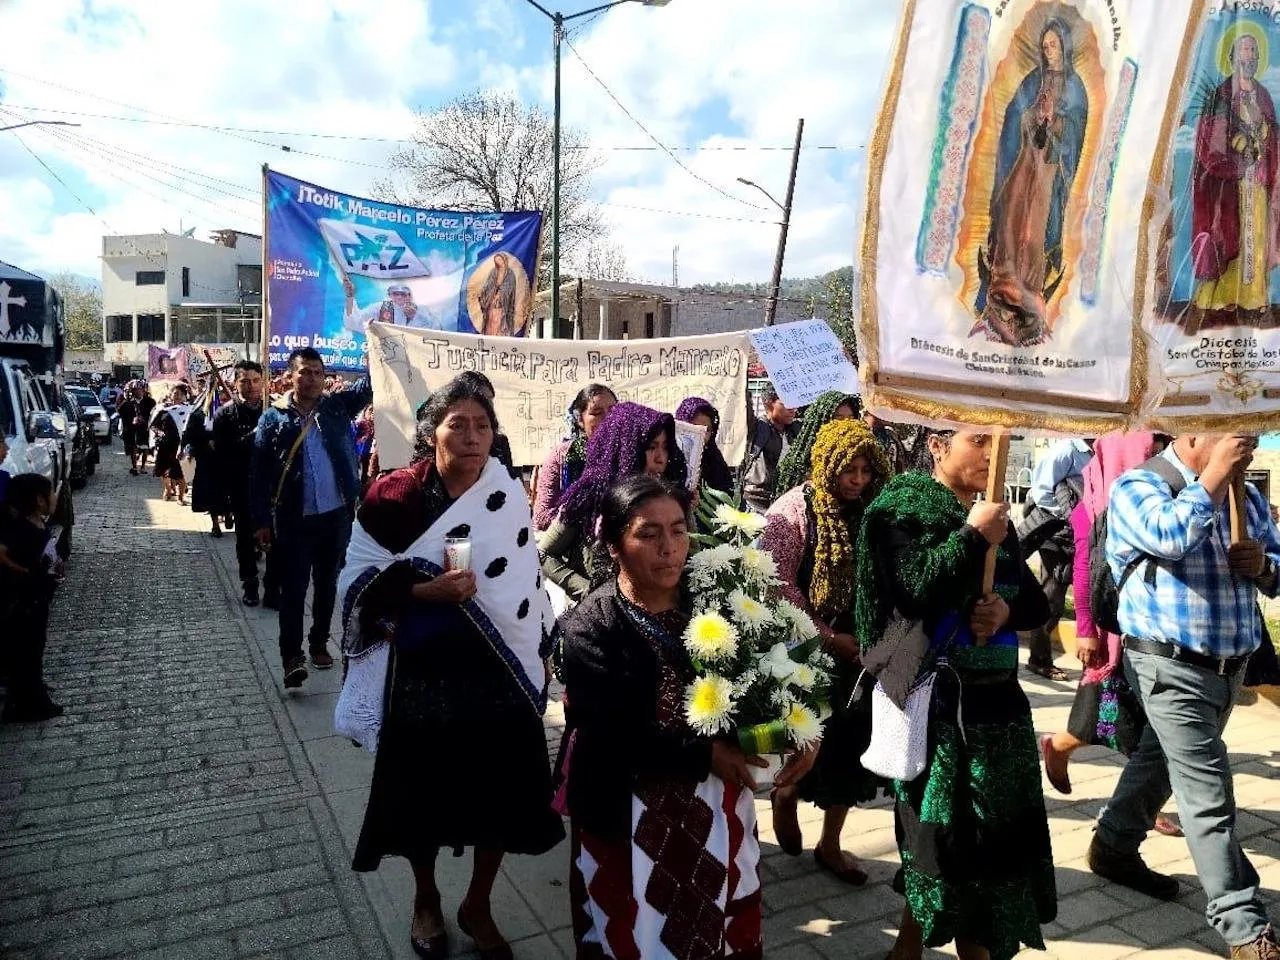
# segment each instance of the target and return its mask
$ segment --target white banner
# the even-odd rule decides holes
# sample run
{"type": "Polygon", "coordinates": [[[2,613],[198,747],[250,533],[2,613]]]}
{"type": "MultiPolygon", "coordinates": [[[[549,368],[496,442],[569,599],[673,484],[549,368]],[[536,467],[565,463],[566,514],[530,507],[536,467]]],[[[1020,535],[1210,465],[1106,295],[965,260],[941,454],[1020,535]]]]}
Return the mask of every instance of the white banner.
{"type": "Polygon", "coordinates": [[[1137,229],[1152,170],[1169,147],[1166,106],[1182,60],[1193,0],[907,0],[884,103],[872,143],[862,253],[860,351],[864,391],[870,406],[923,419],[1087,433],[1110,429],[1141,416],[1148,394],[1148,358],[1136,294],[1146,277],[1145,245],[1137,229]]]}
{"type": "Polygon", "coordinates": [[[750,341],[745,333],[630,341],[552,340],[492,337],[411,329],[376,322],[369,325],[369,367],[375,398],[375,413],[380,462],[385,469],[407,465],[412,459],[417,409],[431,393],[464,371],[483,372],[495,385],[495,407],[502,430],[510,441],[516,466],[539,465],[565,432],[565,411],[582,388],[593,382],[608,385],[618,397],[670,413],[688,396],[701,396],[717,408],[721,416],[718,442],[728,462],[737,463],[745,453],[747,425],[746,380],[750,341]]]}
{"type": "Polygon", "coordinates": [[[859,394],[857,370],[849,360],[844,347],[825,320],[814,318],[750,331],[751,339],[777,393],[786,406],[794,408],[806,406],[824,392],[842,390],[851,395],[859,394]]]}

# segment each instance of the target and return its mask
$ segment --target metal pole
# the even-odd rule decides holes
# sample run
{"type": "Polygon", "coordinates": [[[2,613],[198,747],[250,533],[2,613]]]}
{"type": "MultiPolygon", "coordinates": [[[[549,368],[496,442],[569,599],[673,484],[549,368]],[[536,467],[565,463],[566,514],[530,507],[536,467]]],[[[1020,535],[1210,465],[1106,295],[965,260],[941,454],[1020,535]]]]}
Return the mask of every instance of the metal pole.
{"type": "Polygon", "coordinates": [[[775,260],[770,296],[766,312],[766,327],[774,324],[781,283],[786,244],[787,240],[804,125],[804,121],[802,117],[798,123],[787,191],[783,211],[783,217],[775,260]]]}
{"type": "Polygon", "coordinates": [[[553,123],[553,146],[552,279],[551,314],[553,327],[558,327],[560,316],[560,235],[561,191],[560,162],[561,138],[561,47],[564,31],[564,17],[557,12],[554,16],[554,100],[553,123]]]}

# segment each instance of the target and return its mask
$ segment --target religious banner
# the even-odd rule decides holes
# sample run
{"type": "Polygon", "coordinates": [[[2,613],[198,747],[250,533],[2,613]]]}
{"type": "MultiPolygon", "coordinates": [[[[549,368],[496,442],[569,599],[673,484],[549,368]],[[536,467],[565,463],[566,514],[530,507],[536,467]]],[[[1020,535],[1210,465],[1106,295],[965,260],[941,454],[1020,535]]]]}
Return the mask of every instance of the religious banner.
{"type": "Polygon", "coordinates": [[[896,418],[1096,434],[1140,418],[1149,400],[1148,373],[1151,357],[1134,291],[1146,260],[1145,238],[1136,231],[1153,168],[1168,152],[1163,124],[1170,87],[1184,81],[1179,71],[1192,0],[907,0],[883,105],[870,147],[868,192],[861,255],[859,346],[865,400],[896,418]]]}
{"type": "Polygon", "coordinates": [[[369,326],[370,365],[380,463],[384,469],[408,465],[413,455],[417,410],[432,392],[466,370],[485,374],[495,387],[495,406],[501,428],[510,441],[516,466],[539,465],[565,432],[565,412],[579,391],[592,382],[610,387],[620,398],[670,413],[689,395],[707,399],[721,414],[718,442],[729,464],[739,462],[745,453],[747,428],[746,379],[750,343],[746,333],[672,338],[612,341],[505,338],[409,329],[377,321],[369,326]]]}
{"type": "Polygon", "coordinates": [[[1207,3],[1191,23],[1167,122],[1171,144],[1141,230],[1154,254],[1149,276],[1150,330],[1158,344],[1166,388],[1162,405],[1152,420],[1160,429],[1175,432],[1211,429],[1256,432],[1275,429],[1280,408],[1280,134],[1276,105],[1280,100],[1280,3],[1207,3]]]}
{"type": "Polygon", "coordinates": [[[189,355],[186,347],[175,347],[171,348],[161,347],[155,344],[148,344],[147,379],[153,381],[176,381],[188,379],[189,374],[189,355]]]}
{"type": "Polygon", "coordinates": [[[750,331],[750,335],[758,356],[780,398],[786,406],[794,408],[805,407],[825,391],[840,390],[856,396],[859,392],[857,371],[849,359],[844,347],[825,320],[815,319],[775,325],[750,331]]]}
{"type": "Polygon", "coordinates": [[[526,330],[533,302],[542,218],[541,212],[472,212],[423,209],[356,197],[264,170],[264,198],[266,205],[266,297],[268,317],[267,351],[272,368],[283,367],[292,348],[311,346],[320,352],[328,369],[339,371],[366,370],[365,324],[374,320],[417,329],[520,337],[526,330]]]}

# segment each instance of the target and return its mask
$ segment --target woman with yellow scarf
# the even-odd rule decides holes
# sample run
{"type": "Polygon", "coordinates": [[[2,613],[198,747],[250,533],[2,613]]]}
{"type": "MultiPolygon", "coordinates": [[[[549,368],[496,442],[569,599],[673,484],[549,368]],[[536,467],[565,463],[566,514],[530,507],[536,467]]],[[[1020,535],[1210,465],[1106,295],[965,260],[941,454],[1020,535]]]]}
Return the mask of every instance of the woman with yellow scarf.
{"type": "Polygon", "coordinates": [[[796,786],[776,790],[772,796],[774,830],[780,847],[793,857],[803,852],[797,807],[799,799],[814,803],[825,811],[823,834],[813,854],[818,865],[851,885],[864,885],[868,876],[853,856],[842,850],[840,837],[850,806],[873,799],[883,782],[862,769],[859,758],[870,743],[870,712],[866,701],[844,710],[859,672],[859,646],[853,635],[854,570],[858,532],[864,510],[892,475],[886,455],[867,426],[859,420],[838,419],[821,426],[812,445],[810,478],[779,497],[769,510],[760,545],[771,552],[777,564],[785,598],[810,614],[818,625],[828,651],[836,659],[838,683],[833,700],[836,712],[828,721],[815,768],[796,786]]]}

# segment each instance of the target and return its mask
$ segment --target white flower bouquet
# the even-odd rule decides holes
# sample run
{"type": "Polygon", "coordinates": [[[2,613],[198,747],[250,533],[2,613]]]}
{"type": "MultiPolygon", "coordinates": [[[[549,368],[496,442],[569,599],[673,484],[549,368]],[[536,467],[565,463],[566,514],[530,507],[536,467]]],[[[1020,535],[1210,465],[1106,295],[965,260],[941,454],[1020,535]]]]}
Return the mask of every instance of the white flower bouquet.
{"type": "Polygon", "coordinates": [[[746,754],[782,753],[791,748],[805,750],[821,740],[823,719],[828,715],[834,662],[824,650],[814,622],[804,611],[779,597],[780,582],[774,557],[754,544],[765,525],[765,517],[738,510],[723,494],[704,488],[699,510],[702,529],[713,532],[692,537],[700,548],[688,559],[687,572],[693,599],[693,615],[683,638],[698,675],[686,691],[685,706],[688,723],[700,734],[712,736],[734,733],[746,754]]]}

